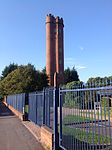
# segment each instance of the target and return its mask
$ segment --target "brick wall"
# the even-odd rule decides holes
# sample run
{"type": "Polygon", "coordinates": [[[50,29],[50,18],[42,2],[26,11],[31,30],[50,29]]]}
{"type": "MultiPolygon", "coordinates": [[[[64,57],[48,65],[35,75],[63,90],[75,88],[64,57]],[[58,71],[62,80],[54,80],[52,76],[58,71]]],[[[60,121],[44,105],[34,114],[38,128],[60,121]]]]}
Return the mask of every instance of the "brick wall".
{"type": "Polygon", "coordinates": [[[46,126],[42,126],[41,129],[41,142],[44,147],[49,149],[52,150],[53,150],[53,131],[47,127],[46,126]]]}

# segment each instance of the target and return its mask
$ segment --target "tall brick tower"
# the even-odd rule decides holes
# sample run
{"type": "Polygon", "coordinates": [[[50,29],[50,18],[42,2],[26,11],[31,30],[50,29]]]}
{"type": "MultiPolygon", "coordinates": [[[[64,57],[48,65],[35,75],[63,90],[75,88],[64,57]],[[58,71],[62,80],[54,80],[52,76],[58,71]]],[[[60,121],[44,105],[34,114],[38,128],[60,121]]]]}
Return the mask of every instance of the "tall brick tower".
{"type": "Polygon", "coordinates": [[[46,16],[46,72],[49,78],[49,85],[53,86],[54,84],[54,73],[57,72],[58,74],[58,84],[59,84],[63,83],[64,77],[64,50],[63,29],[64,25],[63,23],[63,19],[58,17],[55,18],[53,15],[50,14],[46,16]]]}

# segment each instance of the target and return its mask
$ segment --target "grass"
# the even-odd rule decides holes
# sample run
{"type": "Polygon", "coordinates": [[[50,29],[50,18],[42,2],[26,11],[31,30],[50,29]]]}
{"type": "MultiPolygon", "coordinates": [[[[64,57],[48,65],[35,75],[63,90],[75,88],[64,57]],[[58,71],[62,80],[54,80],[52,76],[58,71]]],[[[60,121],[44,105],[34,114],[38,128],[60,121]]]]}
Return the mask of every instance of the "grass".
{"type": "Polygon", "coordinates": [[[28,105],[25,105],[25,112],[28,113],[28,105]]]}
{"type": "Polygon", "coordinates": [[[86,131],[80,129],[72,128],[65,126],[63,126],[63,132],[62,130],[63,134],[63,135],[70,136],[74,137],[74,138],[84,142],[84,141],[90,144],[94,144],[92,143],[96,144],[100,144],[98,143],[102,144],[102,143],[106,144],[110,144],[110,142],[112,139],[109,137],[103,136],[105,135],[101,136],[103,135],[99,135],[96,133],[94,133],[91,131],[87,133],[86,131]]]}
{"type": "Polygon", "coordinates": [[[81,122],[86,122],[94,119],[92,118],[87,117],[83,116],[80,116],[76,115],[78,116],[74,115],[66,115],[68,116],[64,117],[63,122],[63,124],[69,123],[73,123],[78,122],[76,123],[81,122]]]}
{"type": "Polygon", "coordinates": [[[63,129],[62,127],[63,131],[63,135],[75,137],[73,138],[77,139],[81,141],[84,141],[90,144],[100,144],[98,143],[103,144],[103,143],[106,144],[110,144],[110,142],[112,139],[111,137],[103,135],[98,135],[98,134],[91,131],[92,130],[87,131],[86,132],[84,128],[83,130],[81,129],[74,128],[71,126],[72,127],[68,126],[65,126],[64,124],[70,123],[81,122],[85,122],[93,120],[95,118],[90,118],[83,116],[67,115],[69,116],[64,117],[63,122],[63,129]]]}

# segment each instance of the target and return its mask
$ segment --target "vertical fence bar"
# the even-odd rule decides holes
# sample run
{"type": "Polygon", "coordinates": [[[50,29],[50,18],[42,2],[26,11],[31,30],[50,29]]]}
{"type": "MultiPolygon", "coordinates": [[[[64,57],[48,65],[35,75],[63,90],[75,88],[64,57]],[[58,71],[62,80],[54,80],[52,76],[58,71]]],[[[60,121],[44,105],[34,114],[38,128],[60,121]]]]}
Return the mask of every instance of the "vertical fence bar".
{"type": "Polygon", "coordinates": [[[45,89],[43,89],[43,125],[45,125],[45,89]]]}
{"type": "Polygon", "coordinates": [[[57,88],[54,88],[54,150],[58,150],[59,146],[59,141],[58,138],[59,140],[58,127],[58,94],[59,92],[57,88]]]}
{"type": "Polygon", "coordinates": [[[54,150],[58,150],[59,148],[59,140],[58,127],[58,111],[59,97],[59,91],[57,83],[58,82],[57,79],[57,73],[55,73],[54,78],[54,150]]]}
{"type": "Polygon", "coordinates": [[[61,94],[63,93],[60,93],[60,88],[59,91],[59,102],[60,114],[60,122],[59,120],[60,124],[60,136],[59,143],[61,147],[62,144],[62,95],[61,94]]]}
{"type": "Polygon", "coordinates": [[[37,95],[38,93],[35,94],[35,98],[36,102],[35,100],[36,104],[36,109],[35,107],[36,113],[36,124],[38,124],[37,112],[38,102],[37,95]]]}
{"type": "MultiPolygon", "coordinates": [[[[107,148],[107,141],[108,143],[107,138],[107,124],[106,126],[107,120],[107,109],[108,101],[108,97],[109,96],[105,95],[106,99],[105,97],[105,101],[107,98],[107,102],[103,102],[105,103],[104,108],[104,124],[105,128],[104,126],[105,130],[104,136],[106,137],[106,142],[105,140],[106,143],[105,144],[106,150],[107,150],[108,146],[107,148]]],[[[105,82],[106,86],[107,84],[107,79],[105,82]]],[[[106,91],[103,92],[106,93],[106,91]]]]}
{"type": "Polygon", "coordinates": [[[50,127],[50,92],[49,90],[48,101],[48,107],[47,105],[48,109],[48,127],[50,127]]]}

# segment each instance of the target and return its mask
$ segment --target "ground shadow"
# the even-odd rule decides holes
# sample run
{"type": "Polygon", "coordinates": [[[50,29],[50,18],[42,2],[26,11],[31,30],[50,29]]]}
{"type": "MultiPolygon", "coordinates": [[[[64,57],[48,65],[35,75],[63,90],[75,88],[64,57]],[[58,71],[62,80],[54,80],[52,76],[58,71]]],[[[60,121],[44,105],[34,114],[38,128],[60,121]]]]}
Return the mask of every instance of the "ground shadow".
{"type": "Polygon", "coordinates": [[[1,101],[0,102],[0,117],[7,116],[14,116],[13,112],[1,101]]]}

